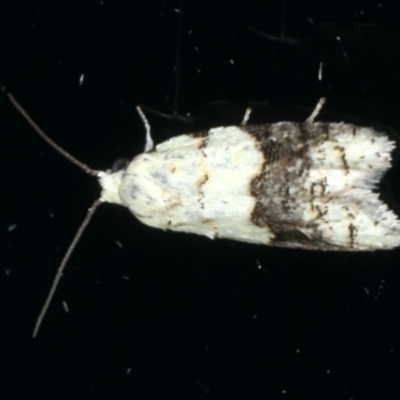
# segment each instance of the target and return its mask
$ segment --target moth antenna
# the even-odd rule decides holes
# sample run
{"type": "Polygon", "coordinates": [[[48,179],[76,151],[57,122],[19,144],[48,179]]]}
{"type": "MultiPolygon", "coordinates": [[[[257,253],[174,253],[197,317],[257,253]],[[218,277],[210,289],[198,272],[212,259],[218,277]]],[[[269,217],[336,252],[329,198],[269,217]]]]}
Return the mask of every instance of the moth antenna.
{"type": "Polygon", "coordinates": [[[154,142],[151,136],[151,130],[150,125],[147,119],[140,106],[137,106],[136,108],[139,115],[143,123],[145,128],[146,134],[145,148],[144,151],[147,152],[153,149],[154,147],[154,142]]]}
{"type": "Polygon", "coordinates": [[[305,120],[305,123],[313,123],[315,119],[318,115],[323,106],[326,101],[326,99],[325,97],[321,97],[318,102],[310,116],[305,120]]]}
{"type": "Polygon", "coordinates": [[[80,226],[74,237],[63,258],[58,268],[57,272],[53,281],[49,292],[43,305],[39,315],[36,321],[32,336],[34,339],[37,335],[42,323],[45,316],[50,305],[61,278],[66,265],[71,256],[71,255],[83,233],[93,216],[98,207],[104,202],[100,199],[97,199],[92,205],[89,209],[86,216],[80,226]]]}
{"type": "Polygon", "coordinates": [[[7,95],[9,99],[12,104],[35,131],[38,135],[54,149],[71,162],[77,166],[81,169],[86,173],[97,177],[100,171],[92,169],[82,162],[77,159],[66,151],[49,137],[43,131],[30,116],[27,112],[20,104],[11,93],[7,92],[4,87],[2,88],[3,92],[7,95]]]}

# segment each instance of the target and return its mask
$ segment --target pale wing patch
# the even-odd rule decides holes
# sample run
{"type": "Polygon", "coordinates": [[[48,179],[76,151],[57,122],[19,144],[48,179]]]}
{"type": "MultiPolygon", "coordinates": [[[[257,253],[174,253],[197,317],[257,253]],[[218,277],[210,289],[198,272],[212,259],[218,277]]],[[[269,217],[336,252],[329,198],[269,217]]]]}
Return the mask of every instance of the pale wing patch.
{"type": "Polygon", "coordinates": [[[252,179],[261,172],[264,158],[256,140],[242,129],[235,127],[215,128],[201,135],[184,135],[173,138],[157,146],[156,151],[136,157],[129,166],[122,181],[120,193],[124,203],[142,222],[155,227],[200,234],[213,238],[222,237],[267,244],[273,236],[267,227],[259,227],[253,224],[250,217],[256,201],[250,192],[250,184],[252,179]]]}
{"type": "Polygon", "coordinates": [[[367,128],[359,128],[342,124],[331,124],[329,139],[316,144],[310,147],[308,154],[312,162],[311,165],[309,185],[322,181],[325,181],[325,194],[340,194],[341,191],[356,187],[375,188],[385,171],[390,167],[391,157],[391,151],[395,148],[395,143],[388,140],[386,136],[377,136],[374,130],[367,128]]]}
{"type": "Polygon", "coordinates": [[[311,201],[311,207],[304,208],[303,219],[305,223],[302,231],[312,238],[317,230],[320,233],[323,240],[329,243],[358,250],[367,250],[371,248],[391,248],[400,244],[400,225],[398,220],[394,213],[388,209],[386,205],[379,200],[378,195],[367,190],[359,189],[343,193],[343,197],[331,198],[322,197],[311,201]]]}

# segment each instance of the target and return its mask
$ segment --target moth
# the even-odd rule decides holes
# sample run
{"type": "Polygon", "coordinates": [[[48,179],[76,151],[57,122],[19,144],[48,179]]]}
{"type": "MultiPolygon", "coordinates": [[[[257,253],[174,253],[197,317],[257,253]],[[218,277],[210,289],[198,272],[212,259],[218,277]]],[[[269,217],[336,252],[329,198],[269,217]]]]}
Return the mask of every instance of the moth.
{"type": "Polygon", "coordinates": [[[45,140],[84,171],[97,177],[101,187],[101,194],[92,207],[77,233],[62,262],[34,331],[36,335],[70,255],[96,208],[103,202],[115,203],[127,207],[136,218],[146,225],[156,228],[203,235],[212,239],[221,238],[266,245],[313,250],[368,251],[393,248],[400,245],[400,220],[378,197],[377,185],[385,172],[390,168],[395,144],[386,134],[367,127],[361,127],[346,123],[314,121],[326,99],[321,99],[306,122],[283,122],[254,125],[247,124],[252,110],[248,108],[241,124],[237,126],[224,126],[177,136],[155,146],[150,131],[150,126],[141,109],[137,108],[146,130],[145,151],[134,158],[125,169],[116,172],[92,170],[55,144],[34,122],[9,92],[9,99],[40,135],[45,140]]]}
{"type": "Polygon", "coordinates": [[[393,248],[400,244],[400,223],[396,215],[379,199],[379,195],[373,191],[384,173],[391,166],[391,153],[396,145],[386,135],[371,128],[342,123],[314,122],[314,117],[303,123],[289,122],[255,125],[247,125],[247,120],[239,126],[219,127],[204,131],[174,137],[154,147],[147,141],[146,151],[133,159],[126,169],[115,173],[99,172],[98,177],[102,188],[101,200],[126,206],[143,223],[153,227],[203,235],[212,239],[225,238],[259,244],[319,250],[372,250],[393,248]]]}

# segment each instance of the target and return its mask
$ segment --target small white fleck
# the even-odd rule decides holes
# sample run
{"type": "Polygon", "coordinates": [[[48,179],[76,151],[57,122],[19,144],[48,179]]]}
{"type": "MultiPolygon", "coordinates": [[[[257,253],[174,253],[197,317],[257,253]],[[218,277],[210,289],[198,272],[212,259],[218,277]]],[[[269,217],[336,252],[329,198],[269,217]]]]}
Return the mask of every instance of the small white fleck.
{"type": "Polygon", "coordinates": [[[122,243],[118,240],[116,240],[116,243],[118,247],[123,248],[123,247],[122,243]]]}
{"type": "Polygon", "coordinates": [[[200,48],[196,46],[195,49],[195,51],[198,51],[199,49],[200,48]]]}
{"type": "Polygon", "coordinates": [[[257,313],[256,315],[255,313],[253,316],[253,319],[257,319],[258,317],[257,313]]]}
{"type": "Polygon", "coordinates": [[[196,72],[201,73],[202,72],[201,69],[196,69],[196,72]]]}
{"type": "Polygon", "coordinates": [[[329,369],[326,371],[328,375],[329,373],[330,375],[331,371],[329,369]]]}
{"type": "Polygon", "coordinates": [[[10,232],[14,231],[17,227],[17,224],[12,224],[7,227],[7,231],[10,232]]]}
{"type": "Polygon", "coordinates": [[[4,271],[6,275],[6,276],[10,276],[11,274],[11,269],[5,269],[5,271],[4,271]]]}
{"type": "Polygon", "coordinates": [[[50,212],[49,215],[51,218],[54,218],[54,214],[50,212]]]}
{"type": "Polygon", "coordinates": [[[298,355],[301,351],[301,350],[299,347],[297,350],[296,348],[296,352],[298,355]]]}
{"type": "Polygon", "coordinates": [[[308,18],[308,21],[312,24],[314,24],[314,20],[312,18],[308,18]]]}
{"type": "Polygon", "coordinates": [[[188,117],[192,116],[191,115],[191,113],[189,112],[185,115],[188,117]]]}
{"type": "Polygon", "coordinates": [[[389,352],[391,354],[395,353],[394,352],[394,349],[390,349],[389,352]]]}
{"type": "Polygon", "coordinates": [[[319,65],[318,76],[318,80],[320,81],[322,80],[322,76],[323,62],[321,61],[319,65]]]}
{"type": "Polygon", "coordinates": [[[241,124],[242,126],[246,125],[250,117],[252,110],[252,108],[251,107],[247,107],[242,121],[241,120],[241,124]]]}
{"type": "Polygon", "coordinates": [[[67,305],[66,301],[62,301],[63,307],[66,313],[70,313],[69,312],[68,303],[67,305]]]}
{"type": "Polygon", "coordinates": [[[379,3],[378,6],[380,8],[382,8],[382,3],[379,3]]]}
{"type": "Polygon", "coordinates": [[[360,13],[360,15],[363,15],[364,13],[365,12],[361,10],[360,13]]]}
{"type": "Polygon", "coordinates": [[[174,9],[174,12],[179,13],[180,13],[180,10],[178,9],[174,9]]]}
{"type": "Polygon", "coordinates": [[[262,265],[260,263],[258,259],[256,259],[257,268],[260,269],[262,269],[262,265]]]}
{"type": "Polygon", "coordinates": [[[130,279],[130,277],[128,276],[122,276],[122,279],[127,280],[129,281],[130,279]]]}
{"type": "Polygon", "coordinates": [[[287,394],[287,390],[285,389],[283,389],[282,392],[282,394],[287,394]]]}
{"type": "Polygon", "coordinates": [[[336,36],[336,40],[339,41],[341,40],[340,36],[336,36]]]}
{"type": "Polygon", "coordinates": [[[82,73],[79,78],[79,86],[81,87],[83,85],[85,78],[84,74],[82,73]]]}
{"type": "Polygon", "coordinates": [[[234,61],[235,60],[231,59],[229,60],[231,65],[234,65],[234,61]]]}
{"type": "Polygon", "coordinates": [[[130,368],[127,368],[126,374],[130,374],[132,369],[133,368],[128,367],[130,368]]]}
{"type": "Polygon", "coordinates": [[[189,36],[190,35],[194,32],[193,31],[191,28],[188,32],[189,36]]]}
{"type": "Polygon", "coordinates": [[[364,287],[364,290],[367,295],[370,295],[370,292],[367,287],[364,287]]]}

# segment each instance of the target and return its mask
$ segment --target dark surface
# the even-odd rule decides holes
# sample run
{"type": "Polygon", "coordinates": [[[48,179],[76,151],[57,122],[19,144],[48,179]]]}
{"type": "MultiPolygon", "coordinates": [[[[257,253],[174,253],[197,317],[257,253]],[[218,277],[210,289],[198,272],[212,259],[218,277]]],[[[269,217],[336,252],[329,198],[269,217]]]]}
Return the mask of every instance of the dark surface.
{"type": "MultiPolygon", "coordinates": [[[[352,254],[286,250],[163,232],[142,225],[122,207],[106,205],[99,210],[75,251],[37,339],[29,337],[60,260],[88,208],[99,192],[96,181],[68,163],[37,137],[4,97],[0,98],[0,148],[2,164],[0,266],[1,398],[106,399],[319,399],[323,400],[400,399],[399,371],[400,367],[400,250],[352,254]],[[65,313],[62,302],[68,303],[69,313],[65,313]]],[[[389,2],[287,2],[286,35],[299,41],[273,41],[249,31],[248,27],[277,36],[282,26],[280,2],[215,2],[186,0],[184,6],[181,46],[179,114],[201,112],[200,127],[240,122],[246,101],[275,104],[253,116],[262,120],[305,119],[321,94],[328,94],[328,102],[321,119],[348,120],[355,117],[373,119],[399,130],[400,38],[396,8],[389,2]],[[323,83],[316,80],[320,60],[325,62],[323,83]],[[235,107],[208,106],[217,100],[236,103],[235,107]]],[[[94,1],[20,2],[2,8],[0,84],[7,86],[53,139],[94,168],[107,169],[118,157],[131,157],[144,149],[144,129],[134,109],[139,103],[170,115],[173,111],[175,83],[174,73],[179,4],[159,0],[128,2],[94,1]]],[[[151,118],[155,141],[190,128],[176,122],[151,118]]],[[[395,167],[387,177],[395,198],[399,199],[399,169],[395,167]]]]}

